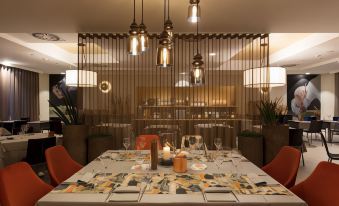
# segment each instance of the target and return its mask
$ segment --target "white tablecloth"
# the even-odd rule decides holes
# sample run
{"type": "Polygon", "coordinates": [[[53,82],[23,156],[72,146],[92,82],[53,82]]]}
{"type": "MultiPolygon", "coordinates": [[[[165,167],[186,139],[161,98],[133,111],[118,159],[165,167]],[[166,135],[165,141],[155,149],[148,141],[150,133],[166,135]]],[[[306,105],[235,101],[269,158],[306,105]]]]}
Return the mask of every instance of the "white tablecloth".
{"type": "MultiPolygon", "coordinates": [[[[1,168],[10,164],[21,161],[22,159],[26,157],[26,156],[27,145],[28,139],[36,139],[49,137],[47,133],[34,133],[32,134],[15,135],[9,136],[1,136],[0,139],[0,168],[1,168]],[[12,139],[7,139],[9,138],[14,138],[12,139]]],[[[57,135],[57,144],[61,144],[62,138],[61,139],[62,136],[57,135]]]]}
{"type": "MultiPolygon", "coordinates": [[[[145,193],[139,202],[130,202],[126,203],[120,202],[105,202],[109,194],[101,194],[67,193],[69,194],[61,193],[49,193],[38,201],[37,206],[72,206],[77,205],[81,206],[104,205],[136,205],[140,206],[143,205],[147,206],[152,205],[181,205],[185,204],[192,205],[249,205],[273,205],[306,206],[306,203],[296,196],[294,195],[235,195],[240,202],[224,202],[220,203],[212,202],[205,202],[202,194],[198,195],[185,195],[181,194],[175,195],[171,194],[147,195],[145,193]]],[[[81,170],[70,178],[69,181],[74,181],[87,172],[97,172],[102,171],[116,173],[124,172],[125,173],[131,172],[138,173],[156,173],[160,172],[169,173],[173,173],[172,167],[166,167],[158,166],[158,169],[154,171],[132,170],[130,169],[135,163],[135,161],[120,161],[116,162],[112,161],[108,164],[105,165],[109,167],[105,171],[104,167],[100,161],[92,161],[81,170]]],[[[204,171],[195,171],[189,170],[188,173],[216,173],[237,171],[237,173],[244,174],[254,173],[260,175],[269,184],[278,184],[277,182],[253,164],[247,161],[245,161],[240,163],[237,170],[236,170],[231,162],[226,162],[222,164],[222,169],[218,169],[216,165],[212,162],[206,162],[208,168],[204,171]]],[[[189,166],[193,162],[189,161],[189,166]]]]}

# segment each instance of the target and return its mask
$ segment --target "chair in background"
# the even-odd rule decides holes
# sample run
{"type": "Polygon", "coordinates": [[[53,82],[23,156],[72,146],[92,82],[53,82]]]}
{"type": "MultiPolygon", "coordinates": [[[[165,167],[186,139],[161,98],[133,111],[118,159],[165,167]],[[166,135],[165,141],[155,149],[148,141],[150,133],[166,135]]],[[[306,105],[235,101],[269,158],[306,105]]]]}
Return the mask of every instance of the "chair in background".
{"type": "Polygon", "coordinates": [[[62,134],[62,124],[60,119],[52,119],[54,120],[50,120],[49,125],[49,129],[50,131],[54,131],[56,135],[57,134],[62,134]]]}
{"type": "Polygon", "coordinates": [[[333,121],[339,121],[339,116],[335,116],[334,118],[333,116],[333,121]]]}
{"type": "Polygon", "coordinates": [[[301,129],[289,129],[289,146],[291,146],[296,148],[300,150],[302,159],[303,166],[305,165],[303,153],[304,151],[303,134],[303,130],[301,129]]]}
{"type": "Polygon", "coordinates": [[[328,156],[328,162],[332,162],[332,160],[339,160],[339,154],[334,154],[330,152],[328,147],[327,142],[323,134],[321,133],[320,133],[322,141],[325,146],[326,152],[328,156]]]}
{"type": "Polygon", "coordinates": [[[307,179],[291,188],[290,190],[295,194],[306,202],[308,206],[330,206],[339,205],[339,192],[338,188],[339,182],[339,165],[331,163],[325,162],[320,162],[313,172],[307,179]]]}
{"type": "Polygon", "coordinates": [[[34,206],[38,200],[53,189],[52,187],[44,182],[38,177],[27,163],[23,162],[19,162],[6,167],[6,168],[0,170],[0,206],[34,206]]]}
{"type": "Polygon", "coordinates": [[[297,174],[299,168],[301,152],[298,150],[292,147],[286,146],[284,146],[270,163],[263,167],[262,170],[264,171],[273,178],[281,184],[287,188],[292,188],[290,187],[294,186],[297,174]]]}
{"type": "Polygon", "coordinates": [[[139,135],[136,139],[136,150],[148,150],[150,149],[152,140],[157,140],[158,144],[158,148],[161,149],[160,138],[158,135],[139,135]]]}
{"type": "Polygon", "coordinates": [[[310,146],[312,144],[313,134],[320,134],[322,130],[323,121],[322,123],[322,121],[312,120],[308,129],[306,129],[303,131],[307,133],[307,138],[310,146]],[[310,142],[309,135],[310,133],[311,135],[311,140],[310,142]]]}
{"type": "Polygon", "coordinates": [[[184,135],[183,137],[182,135],[181,143],[181,147],[179,148],[189,148],[189,139],[193,137],[193,139],[194,137],[196,142],[201,139],[202,141],[202,136],[200,135],[184,135]]]}
{"type": "Polygon", "coordinates": [[[82,168],[82,165],[73,160],[66,150],[63,146],[53,146],[55,147],[48,148],[45,152],[45,154],[47,165],[51,180],[51,184],[54,186],[58,185],[64,181],[77,172],[82,168]]]}

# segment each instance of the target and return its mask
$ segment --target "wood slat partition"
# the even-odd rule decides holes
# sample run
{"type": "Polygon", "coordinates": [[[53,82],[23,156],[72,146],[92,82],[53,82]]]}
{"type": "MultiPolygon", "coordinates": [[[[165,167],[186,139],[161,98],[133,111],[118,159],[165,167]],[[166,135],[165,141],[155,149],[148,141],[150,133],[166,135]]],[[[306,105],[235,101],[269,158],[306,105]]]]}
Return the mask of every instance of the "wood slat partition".
{"type": "Polygon", "coordinates": [[[244,129],[252,129],[252,125],[259,120],[256,105],[263,95],[269,95],[261,92],[260,88],[247,88],[243,86],[243,70],[268,65],[269,43],[267,34],[201,34],[198,39],[195,34],[174,34],[174,65],[169,68],[156,68],[156,53],[159,34],[150,34],[150,47],[148,51],[138,56],[128,56],[126,49],[128,34],[99,34],[85,33],[78,36],[79,45],[79,70],[88,70],[97,72],[98,78],[98,87],[79,88],[79,107],[84,117],[85,123],[91,126],[91,134],[112,134],[119,138],[128,135],[131,129],[138,134],[147,133],[156,133],[163,130],[176,129],[179,135],[198,133],[200,127],[222,125],[233,129],[232,135],[236,135],[240,131],[244,129]],[[205,85],[198,87],[191,86],[179,87],[175,86],[178,81],[189,81],[189,75],[191,67],[192,59],[196,51],[196,42],[199,38],[199,49],[205,63],[205,85]],[[99,84],[104,81],[110,82],[111,88],[107,93],[101,92],[99,84]]]}

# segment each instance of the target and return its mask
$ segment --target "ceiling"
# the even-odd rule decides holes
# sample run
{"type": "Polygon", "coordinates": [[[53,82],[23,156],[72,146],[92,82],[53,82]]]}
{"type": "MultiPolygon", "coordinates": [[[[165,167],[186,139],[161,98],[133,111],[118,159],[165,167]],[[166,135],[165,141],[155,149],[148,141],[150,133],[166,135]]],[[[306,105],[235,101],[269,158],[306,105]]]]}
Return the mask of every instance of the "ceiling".
{"type": "MultiPolygon", "coordinates": [[[[270,35],[270,61],[272,66],[282,66],[286,67],[288,73],[332,73],[339,72],[339,40],[339,33],[314,33],[310,34],[304,33],[274,33],[270,35]]],[[[42,73],[58,73],[63,72],[68,68],[77,66],[77,33],[56,33],[62,40],[58,42],[50,42],[36,39],[29,33],[0,33],[0,63],[6,63],[16,67],[36,71],[42,73]]],[[[241,60],[239,55],[234,52],[233,60],[241,60]]],[[[114,59],[109,62],[117,63],[114,59]]]]}
{"type": "MultiPolygon", "coordinates": [[[[200,26],[202,32],[217,32],[286,33],[320,33],[339,32],[339,1],[335,0],[320,1],[300,0],[201,0],[202,16],[202,20],[200,26]]],[[[0,27],[0,33],[44,32],[61,33],[94,32],[126,32],[132,20],[132,0],[59,0],[55,1],[45,0],[31,0],[27,1],[17,0],[1,0],[0,27]]],[[[145,0],[144,3],[145,22],[151,32],[157,32],[161,31],[163,22],[163,0],[145,0]]],[[[170,0],[171,18],[174,23],[176,32],[193,32],[195,27],[186,21],[189,0],[170,0]]],[[[137,21],[140,22],[140,4],[141,0],[137,0],[137,21]]]]}

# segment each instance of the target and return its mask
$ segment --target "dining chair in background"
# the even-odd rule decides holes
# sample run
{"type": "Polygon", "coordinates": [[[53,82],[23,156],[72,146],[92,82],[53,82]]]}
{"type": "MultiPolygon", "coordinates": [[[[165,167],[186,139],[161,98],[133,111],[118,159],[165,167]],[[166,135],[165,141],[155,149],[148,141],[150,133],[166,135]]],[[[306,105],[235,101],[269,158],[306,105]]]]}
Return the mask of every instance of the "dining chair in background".
{"type": "Polygon", "coordinates": [[[302,199],[306,202],[308,206],[332,206],[339,205],[339,191],[338,187],[339,183],[339,165],[332,163],[324,162],[320,162],[312,173],[307,179],[291,188],[290,190],[296,195],[302,199]]]}
{"type": "Polygon", "coordinates": [[[58,145],[47,149],[45,152],[45,155],[48,169],[51,181],[52,186],[56,186],[58,185],[66,180],[81,169],[82,169],[82,165],[73,160],[66,150],[63,146],[58,145]]]}
{"type": "Polygon", "coordinates": [[[301,152],[297,149],[289,146],[285,146],[281,148],[281,149],[273,160],[262,168],[263,172],[264,171],[273,178],[281,184],[287,188],[290,188],[295,185],[295,182],[299,167],[300,162],[301,152]]]}
{"type": "Polygon", "coordinates": [[[136,145],[135,143],[136,150],[150,150],[151,146],[152,139],[153,140],[157,140],[158,144],[158,148],[161,149],[160,137],[157,135],[148,134],[146,135],[141,135],[137,136],[136,141],[136,145]]]}
{"type": "Polygon", "coordinates": [[[308,129],[306,129],[303,131],[307,133],[307,139],[310,146],[312,144],[313,134],[320,134],[322,130],[323,121],[313,120],[312,120],[308,129]],[[309,134],[311,134],[311,138],[309,140],[309,134]]]}
{"type": "Polygon", "coordinates": [[[291,128],[293,129],[289,129],[289,146],[291,146],[300,150],[301,154],[301,155],[303,166],[305,165],[304,157],[303,153],[305,152],[304,149],[305,146],[303,140],[303,130],[301,129],[297,129],[291,128]]]}
{"type": "Polygon", "coordinates": [[[6,168],[0,170],[0,206],[34,206],[38,200],[53,189],[53,187],[47,184],[38,177],[27,163],[23,162],[19,162],[6,167],[6,168]]]}
{"type": "Polygon", "coordinates": [[[326,140],[323,134],[321,133],[320,133],[322,141],[325,147],[327,155],[328,155],[328,162],[332,162],[332,160],[339,160],[339,154],[334,154],[329,151],[328,145],[326,140]]]}

